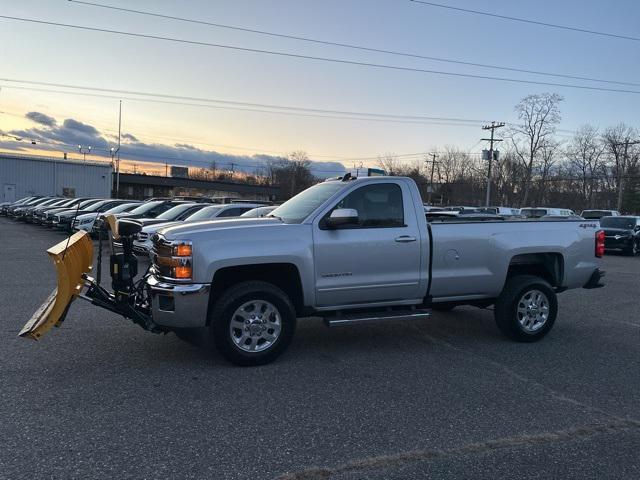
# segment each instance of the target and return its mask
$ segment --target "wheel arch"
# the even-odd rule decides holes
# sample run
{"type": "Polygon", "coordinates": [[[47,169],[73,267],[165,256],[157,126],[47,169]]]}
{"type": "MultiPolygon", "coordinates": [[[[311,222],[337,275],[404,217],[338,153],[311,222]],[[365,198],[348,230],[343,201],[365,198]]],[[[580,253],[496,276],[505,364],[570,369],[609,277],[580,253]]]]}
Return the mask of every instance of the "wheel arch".
{"type": "Polygon", "coordinates": [[[517,275],[532,275],[540,277],[546,280],[553,287],[557,289],[562,287],[564,279],[564,258],[561,253],[553,252],[541,252],[537,253],[531,253],[519,254],[512,257],[509,263],[505,284],[511,278],[517,275]]]}
{"type": "MultiPolygon", "coordinates": [[[[217,270],[214,274],[212,281],[212,286],[209,297],[209,312],[213,309],[214,305],[224,292],[234,285],[247,281],[263,281],[274,285],[287,294],[299,316],[304,311],[304,303],[301,277],[298,267],[292,263],[266,263],[264,264],[253,264],[224,267],[217,270]]],[[[209,315],[207,315],[207,325],[209,322],[209,315]]]]}

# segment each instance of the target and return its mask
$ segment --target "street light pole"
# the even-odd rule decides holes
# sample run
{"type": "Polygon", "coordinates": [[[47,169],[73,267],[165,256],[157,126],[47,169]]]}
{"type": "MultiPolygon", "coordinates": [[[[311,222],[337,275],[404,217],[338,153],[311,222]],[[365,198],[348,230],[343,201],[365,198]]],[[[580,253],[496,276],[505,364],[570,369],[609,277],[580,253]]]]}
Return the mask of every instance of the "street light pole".
{"type": "Polygon", "coordinates": [[[116,169],[116,198],[119,198],[120,171],[120,158],[121,134],[122,102],[120,99],[119,104],[119,109],[118,132],[118,144],[114,154],[117,154],[116,169]]]}
{"type": "Polygon", "coordinates": [[[83,156],[83,161],[86,162],[86,155],[91,153],[92,147],[93,146],[88,146],[78,145],[79,154],[80,152],[83,156]]]}

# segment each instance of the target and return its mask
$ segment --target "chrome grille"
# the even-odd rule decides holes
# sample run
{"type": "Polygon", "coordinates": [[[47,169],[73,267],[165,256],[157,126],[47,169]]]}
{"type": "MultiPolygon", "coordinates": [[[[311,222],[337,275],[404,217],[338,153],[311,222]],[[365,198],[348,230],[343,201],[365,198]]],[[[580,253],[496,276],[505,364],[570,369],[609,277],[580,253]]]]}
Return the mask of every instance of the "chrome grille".
{"type": "Polygon", "coordinates": [[[153,245],[150,254],[150,258],[153,264],[154,269],[160,276],[167,277],[171,277],[171,267],[164,265],[158,265],[158,257],[171,257],[173,253],[173,246],[165,239],[161,235],[155,234],[152,237],[152,241],[153,245]]]}

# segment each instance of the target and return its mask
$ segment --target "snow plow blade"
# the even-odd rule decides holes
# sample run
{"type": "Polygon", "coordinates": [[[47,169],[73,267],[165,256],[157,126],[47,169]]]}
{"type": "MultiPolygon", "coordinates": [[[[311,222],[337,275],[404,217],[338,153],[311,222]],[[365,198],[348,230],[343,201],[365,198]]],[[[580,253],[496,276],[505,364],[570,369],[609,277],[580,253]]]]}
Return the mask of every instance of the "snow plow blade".
{"type": "Polygon", "coordinates": [[[59,326],[64,319],[71,303],[81,292],[84,284],[83,275],[91,270],[93,261],[93,245],[88,233],[80,230],[69,238],[50,248],[47,252],[54,262],[57,273],[57,288],[40,307],[20,331],[19,336],[37,340],[54,326],[59,326]]]}

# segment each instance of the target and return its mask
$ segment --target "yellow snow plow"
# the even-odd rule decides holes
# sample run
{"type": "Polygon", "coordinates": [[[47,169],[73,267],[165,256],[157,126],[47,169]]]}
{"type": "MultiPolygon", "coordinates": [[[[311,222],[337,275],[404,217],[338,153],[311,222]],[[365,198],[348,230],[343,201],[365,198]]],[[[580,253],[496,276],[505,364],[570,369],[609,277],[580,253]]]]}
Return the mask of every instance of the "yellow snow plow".
{"type": "Polygon", "coordinates": [[[111,246],[110,265],[113,291],[108,291],[100,285],[102,254],[102,231],[99,239],[97,261],[97,280],[89,276],[93,263],[93,242],[87,232],[79,231],[65,240],[50,248],[47,252],[54,261],[57,275],[57,287],[20,331],[19,336],[37,340],[54,326],[59,326],[65,320],[70,306],[75,299],[79,298],[129,319],[146,330],[158,333],[166,331],[154,324],[150,312],[150,301],[145,287],[147,274],[137,281],[138,265],[132,249],[133,239],[142,228],[141,224],[132,220],[124,219],[117,222],[114,216],[107,216],[104,223],[111,232],[110,239],[111,246]],[[115,252],[113,242],[114,237],[121,242],[123,252],[115,252]]]}
{"type": "Polygon", "coordinates": [[[54,326],[59,326],[64,319],[71,303],[80,294],[84,283],[83,274],[87,274],[91,270],[93,262],[93,244],[87,232],[79,231],[67,239],[50,248],[47,252],[54,262],[57,273],[57,287],[21,330],[19,336],[37,340],[54,326]]]}

